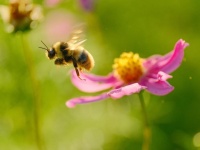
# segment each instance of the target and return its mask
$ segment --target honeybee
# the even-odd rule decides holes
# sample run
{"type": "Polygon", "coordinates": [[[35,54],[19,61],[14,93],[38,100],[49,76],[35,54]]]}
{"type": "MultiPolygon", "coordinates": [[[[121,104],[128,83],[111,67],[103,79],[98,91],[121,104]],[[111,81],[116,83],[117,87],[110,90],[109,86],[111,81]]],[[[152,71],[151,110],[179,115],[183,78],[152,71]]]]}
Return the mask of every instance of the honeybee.
{"type": "Polygon", "coordinates": [[[44,49],[47,51],[47,55],[50,60],[54,59],[55,61],[54,60],[55,65],[62,65],[73,64],[74,67],[77,75],[79,79],[84,80],[86,80],[80,77],[80,72],[83,68],[89,71],[90,70],[94,67],[94,60],[92,55],[86,50],[84,48],[82,45],[86,40],[79,40],[80,36],[80,35],[82,32],[82,30],[76,30],[72,35],[70,39],[66,42],[57,42],[54,44],[53,44],[52,48],[48,48],[46,44],[42,41],[41,41],[45,47],[38,47],[44,49]]]}

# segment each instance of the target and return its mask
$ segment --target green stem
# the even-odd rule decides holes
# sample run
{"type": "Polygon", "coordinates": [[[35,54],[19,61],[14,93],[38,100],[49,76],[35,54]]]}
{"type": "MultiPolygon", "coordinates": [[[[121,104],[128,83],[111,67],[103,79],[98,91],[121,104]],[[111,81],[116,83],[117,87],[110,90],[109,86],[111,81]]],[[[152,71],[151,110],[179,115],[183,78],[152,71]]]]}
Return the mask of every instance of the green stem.
{"type": "Polygon", "coordinates": [[[150,149],[151,135],[151,130],[149,124],[146,110],[145,106],[144,99],[142,92],[140,92],[139,95],[139,97],[141,105],[143,115],[144,119],[144,134],[143,132],[144,139],[142,147],[142,150],[148,150],[150,149]]]}
{"type": "Polygon", "coordinates": [[[40,98],[39,94],[38,83],[36,79],[35,69],[34,66],[33,59],[31,53],[31,51],[29,47],[27,42],[26,41],[24,36],[22,32],[21,34],[21,40],[23,48],[23,54],[24,52],[25,59],[28,69],[30,76],[31,84],[33,92],[33,96],[34,112],[34,122],[35,136],[36,142],[38,149],[38,150],[42,150],[41,134],[40,127],[40,98]]]}

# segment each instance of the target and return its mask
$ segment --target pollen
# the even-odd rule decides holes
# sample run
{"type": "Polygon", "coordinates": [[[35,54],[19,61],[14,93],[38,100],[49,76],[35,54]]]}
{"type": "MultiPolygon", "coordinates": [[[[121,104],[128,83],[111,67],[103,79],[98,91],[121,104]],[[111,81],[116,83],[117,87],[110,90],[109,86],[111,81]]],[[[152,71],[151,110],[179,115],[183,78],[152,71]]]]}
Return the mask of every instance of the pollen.
{"type": "Polygon", "coordinates": [[[131,52],[127,53],[128,52],[125,52],[121,54],[120,57],[115,59],[114,62],[113,68],[115,76],[120,79],[127,84],[139,81],[139,80],[144,73],[144,70],[142,66],[142,60],[137,53],[135,54],[131,52]]]}

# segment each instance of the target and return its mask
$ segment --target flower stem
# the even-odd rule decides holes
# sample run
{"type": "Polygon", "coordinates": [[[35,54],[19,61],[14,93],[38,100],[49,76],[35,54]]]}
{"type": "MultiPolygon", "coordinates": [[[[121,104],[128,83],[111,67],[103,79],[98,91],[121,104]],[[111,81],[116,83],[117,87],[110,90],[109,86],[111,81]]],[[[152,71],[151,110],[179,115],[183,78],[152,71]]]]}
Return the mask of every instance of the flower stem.
{"type": "Polygon", "coordinates": [[[149,150],[150,146],[151,138],[151,131],[150,126],[148,120],[147,114],[145,106],[144,99],[142,92],[140,92],[139,95],[139,97],[141,105],[143,115],[144,119],[144,130],[143,135],[144,133],[143,137],[144,135],[144,142],[143,140],[142,150],[149,150]]]}
{"type": "Polygon", "coordinates": [[[31,53],[31,51],[28,45],[27,41],[26,41],[23,33],[21,33],[21,40],[23,48],[22,47],[23,51],[25,58],[25,59],[28,69],[30,76],[31,84],[33,92],[33,96],[34,118],[34,129],[36,142],[38,150],[42,150],[41,134],[40,131],[40,98],[39,94],[38,83],[36,79],[35,68],[34,69],[33,59],[31,53]]]}

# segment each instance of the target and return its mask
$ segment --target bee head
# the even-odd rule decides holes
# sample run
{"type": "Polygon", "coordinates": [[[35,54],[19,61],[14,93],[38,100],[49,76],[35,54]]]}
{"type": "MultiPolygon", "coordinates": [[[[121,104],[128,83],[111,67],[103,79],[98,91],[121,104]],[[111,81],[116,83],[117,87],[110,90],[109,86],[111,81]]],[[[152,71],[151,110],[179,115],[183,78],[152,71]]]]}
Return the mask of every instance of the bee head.
{"type": "Polygon", "coordinates": [[[38,47],[45,50],[46,50],[48,55],[46,55],[50,58],[48,59],[53,59],[55,57],[56,53],[54,48],[49,49],[46,44],[42,41],[41,41],[44,45],[46,47],[38,47]]]}
{"type": "Polygon", "coordinates": [[[56,53],[54,48],[53,48],[49,50],[47,50],[49,59],[53,59],[54,58],[56,53]]]}

